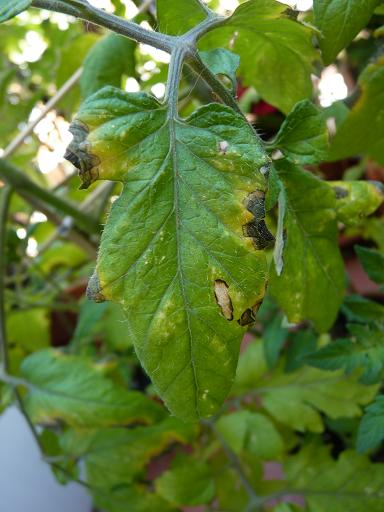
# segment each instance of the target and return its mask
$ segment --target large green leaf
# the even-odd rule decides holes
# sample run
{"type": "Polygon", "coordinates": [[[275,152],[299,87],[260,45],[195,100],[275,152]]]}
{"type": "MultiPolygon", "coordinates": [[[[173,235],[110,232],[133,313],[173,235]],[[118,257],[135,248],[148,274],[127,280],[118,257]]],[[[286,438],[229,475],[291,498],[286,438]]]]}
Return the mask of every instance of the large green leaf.
{"type": "Polygon", "coordinates": [[[291,373],[284,373],[285,360],[281,360],[280,365],[271,372],[268,367],[264,357],[262,341],[254,341],[241,356],[236,381],[232,392],[236,395],[247,394],[251,388],[252,393],[261,398],[262,405],[276,420],[299,431],[323,432],[324,428],[321,412],[332,418],[355,417],[362,415],[361,406],[368,404],[376,394],[378,386],[367,386],[358,382],[358,376],[354,375],[345,378],[342,371],[336,371],[330,372],[304,366],[291,373]]]}
{"type": "Polygon", "coordinates": [[[359,98],[346,118],[340,125],[332,142],[330,152],[330,159],[335,160],[344,158],[362,153],[372,157],[384,165],[384,118],[383,113],[384,91],[384,58],[380,57],[376,62],[368,65],[359,78],[360,95],[359,98]]]}
{"type": "Polygon", "coordinates": [[[363,452],[377,447],[384,439],[384,395],[378,395],[372,404],[367,407],[365,414],[360,424],[357,439],[357,447],[359,451],[363,452]]]}
{"type": "Polygon", "coordinates": [[[310,446],[300,451],[297,455],[290,457],[284,465],[284,481],[280,484],[283,489],[289,489],[291,494],[302,494],[305,498],[307,505],[307,510],[311,512],[345,512],[349,511],[358,512],[382,512],[384,505],[383,487],[384,483],[384,468],[382,464],[374,464],[367,457],[359,455],[352,451],[343,452],[336,461],[331,457],[326,447],[310,446]]]}
{"type": "Polygon", "coordinates": [[[380,0],[314,0],[314,19],[316,26],[321,30],[320,44],[325,64],[331,63],[342,49],[350,43],[353,39],[367,24],[380,0]]]}
{"type": "Polygon", "coordinates": [[[157,17],[159,25],[159,29],[161,32],[173,35],[178,35],[188,31],[205,19],[206,13],[198,0],[183,0],[181,3],[180,0],[157,0],[157,17]]]}
{"type": "Polygon", "coordinates": [[[306,320],[312,320],[318,330],[325,331],[331,326],[335,319],[344,295],[344,267],[337,243],[337,232],[335,208],[336,200],[334,192],[328,185],[309,173],[303,171],[286,161],[277,161],[276,165],[285,197],[285,216],[284,227],[286,232],[283,254],[283,267],[281,273],[272,268],[270,284],[270,291],[282,308],[291,322],[296,323],[306,320]]]}
{"type": "Polygon", "coordinates": [[[102,366],[95,365],[89,360],[83,357],[67,356],[57,351],[48,349],[33,353],[22,362],[21,373],[28,386],[28,393],[24,404],[34,422],[50,423],[60,419],[73,426],[90,427],[117,425],[123,425],[138,421],[145,422],[150,422],[163,416],[161,407],[139,392],[125,390],[104,376],[102,366]]]}
{"type": "Polygon", "coordinates": [[[348,373],[356,369],[360,369],[363,371],[362,380],[366,383],[370,383],[377,382],[383,374],[384,362],[384,353],[383,334],[382,330],[374,326],[368,327],[356,324],[348,327],[353,338],[351,340],[347,339],[343,339],[337,340],[324,347],[317,352],[308,355],[305,359],[308,363],[318,368],[329,370],[334,370],[342,368],[348,373]]]}
{"type": "Polygon", "coordinates": [[[279,148],[285,156],[291,159],[296,163],[307,164],[312,164],[325,160],[328,153],[328,133],[323,112],[311,102],[307,100],[303,100],[296,104],[283,123],[272,145],[273,148],[279,148]]]}
{"type": "Polygon", "coordinates": [[[0,23],[8,20],[15,16],[26,9],[32,4],[32,0],[0,0],[0,23]]]}
{"type": "Polygon", "coordinates": [[[135,73],[135,57],[134,53],[136,45],[132,40],[117,34],[111,33],[96,43],[91,49],[84,62],[84,66],[80,82],[82,95],[85,98],[105,86],[110,85],[120,87],[123,74],[133,76],[135,73]]]}
{"type": "Polygon", "coordinates": [[[252,85],[265,100],[274,105],[287,114],[299,100],[310,97],[312,89],[311,76],[312,64],[317,58],[317,54],[312,45],[311,38],[312,30],[291,18],[287,13],[287,6],[272,0],[251,0],[240,5],[223,26],[212,31],[202,40],[202,44],[210,48],[226,45],[241,57],[240,73],[246,85],[252,85]]]}
{"type": "Polygon", "coordinates": [[[67,155],[80,168],[85,187],[97,178],[124,181],[124,188],[120,197],[114,204],[102,238],[96,273],[91,280],[88,290],[89,296],[98,300],[107,299],[121,303],[127,313],[127,322],[138,356],[161,396],[173,413],[185,419],[193,419],[213,414],[222,403],[232,384],[243,330],[241,326],[253,321],[255,313],[264,295],[267,269],[263,248],[272,240],[264,222],[263,191],[266,187],[264,172],[268,159],[257,137],[244,119],[227,107],[215,104],[202,107],[186,120],[168,118],[166,105],[160,105],[156,99],[144,94],[129,94],[107,86],[84,103],[72,127],[74,138],[67,155]]]}
{"type": "Polygon", "coordinates": [[[68,430],[60,440],[65,453],[77,459],[81,458],[84,464],[88,483],[93,488],[101,490],[110,490],[120,485],[130,485],[139,477],[143,477],[146,466],[152,458],[160,454],[173,444],[178,443],[185,444],[192,441],[196,432],[194,426],[183,423],[175,418],[169,418],[153,426],[129,429],[123,428],[68,430]]]}

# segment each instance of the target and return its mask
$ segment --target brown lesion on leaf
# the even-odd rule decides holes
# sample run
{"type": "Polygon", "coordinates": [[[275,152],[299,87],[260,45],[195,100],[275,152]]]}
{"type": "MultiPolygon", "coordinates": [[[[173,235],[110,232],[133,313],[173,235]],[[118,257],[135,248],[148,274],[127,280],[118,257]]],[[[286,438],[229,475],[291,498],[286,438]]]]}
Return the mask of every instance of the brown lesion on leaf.
{"type": "Polygon", "coordinates": [[[102,292],[98,276],[97,275],[96,271],[95,271],[89,280],[88,285],[86,291],[86,295],[88,299],[94,301],[98,303],[105,302],[106,300],[102,292]]]}
{"type": "Polygon", "coordinates": [[[64,158],[71,162],[79,171],[79,174],[82,180],[81,189],[87,189],[98,177],[98,172],[97,167],[100,162],[99,158],[89,152],[90,147],[86,139],[89,133],[88,127],[80,121],[76,120],[70,125],[70,131],[73,136],[73,139],[69,145],[64,156],[64,158]]]}
{"type": "Polygon", "coordinates": [[[246,309],[238,321],[239,326],[246,326],[254,323],[256,319],[257,312],[258,312],[263,301],[264,300],[260,300],[260,301],[250,308],[246,309]]]}
{"type": "Polygon", "coordinates": [[[229,287],[226,282],[220,279],[216,279],[214,282],[214,292],[217,304],[218,304],[224,317],[229,321],[233,320],[233,307],[231,299],[228,291],[229,287]]]}
{"type": "Polygon", "coordinates": [[[337,199],[341,199],[347,197],[349,194],[348,190],[345,189],[341,187],[337,186],[334,187],[334,191],[336,198],[337,199]]]}
{"type": "Polygon", "coordinates": [[[270,232],[264,220],[266,215],[265,206],[265,193],[260,190],[256,190],[247,196],[245,200],[245,206],[248,211],[253,214],[254,219],[243,226],[243,233],[245,237],[252,238],[255,248],[261,250],[271,246],[275,240],[274,236],[270,232]]]}

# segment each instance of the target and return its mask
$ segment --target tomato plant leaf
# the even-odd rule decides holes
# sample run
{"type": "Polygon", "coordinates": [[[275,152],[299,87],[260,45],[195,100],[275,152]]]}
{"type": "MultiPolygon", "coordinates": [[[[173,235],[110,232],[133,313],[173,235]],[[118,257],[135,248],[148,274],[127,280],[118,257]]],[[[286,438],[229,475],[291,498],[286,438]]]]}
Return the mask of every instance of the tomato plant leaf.
{"type": "Polygon", "coordinates": [[[340,339],[330,343],[315,353],[310,354],[304,359],[307,363],[318,368],[329,370],[344,369],[347,373],[351,373],[354,369],[359,369],[363,371],[361,379],[363,383],[370,384],[377,382],[382,376],[384,365],[384,347],[382,341],[382,330],[374,326],[369,327],[356,324],[348,326],[353,339],[340,339]]]}
{"type": "Polygon", "coordinates": [[[125,485],[112,490],[108,493],[102,492],[93,492],[94,499],[97,506],[109,512],[146,512],[150,511],[169,512],[177,512],[177,509],[158,495],[153,492],[149,491],[147,487],[142,485],[125,485]]]}
{"type": "Polygon", "coordinates": [[[337,219],[346,225],[356,225],[361,224],[363,218],[367,217],[376,211],[384,201],[384,188],[382,184],[378,182],[358,181],[334,181],[329,183],[332,187],[336,196],[336,207],[337,219]]]}
{"type": "Polygon", "coordinates": [[[351,450],[343,452],[336,461],[331,456],[327,447],[318,447],[314,445],[310,445],[296,455],[290,457],[284,465],[285,481],[280,484],[284,489],[289,488],[293,494],[301,491],[305,497],[308,510],[319,512],[344,512],[348,510],[378,512],[382,512],[384,501],[382,490],[382,486],[384,475],[384,469],[382,465],[373,463],[367,457],[357,454],[351,450]]]}
{"type": "Polygon", "coordinates": [[[348,320],[355,322],[368,323],[368,322],[383,321],[384,317],[384,305],[365,298],[358,295],[350,295],[345,298],[342,309],[348,320]]]}
{"type": "Polygon", "coordinates": [[[376,397],[374,402],[366,408],[365,413],[359,426],[357,441],[357,449],[361,452],[376,448],[384,439],[384,395],[380,395],[376,397]]]}
{"type": "Polygon", "coordinates": [[[319,162],[325,159],[328,153],[328,133],[326,124],[324,114],[320,109],[311,102],[307,100],[303,100],[296,104],[283,123],[276,137],[272,143],[272,149],[279,148],[285,156],[296,163],[307,164],[311,164],[319,162]]]}
{"type": "Polygon", "coordinates": [[[136,45],[132,40],[117,34],[111,33],[100,40],[91,48],[84,61],[83,70],[80,82],[82,95],[84,99],[104,86],[109,85],[120,87],[123,74],[131,76],[135,76],[135,51],[136,45]]]}
{"type": "Polygon", "coordinates": [[[151,422],[162,417],[163,413],[161,407],[141,393],[133,391],[127,391],[103,375],[102,367],[94,364],[89,359],[82,357],[65,355],[57,351],[48,349],[36,352],[24,359],[21,368],[21,374],[28,386],[28,393],[25,400],[25,405],[33,421],[37,422],[50,423],[56,420],[61,420],[72,426],[84,427],[89,426],[102,426],[123,425],[138,421],[145,422],[151,422]]]}
{"type": "Polygon", "coordinates": [[[357,255],[369,277],[375,282],[382,285],[384,284],[384,256],[381,252],[376,250],[370,249],[360,246],[356,246],[355,248],[357,255]]]}
{"type": "Polygon", "coordinates": [[[282,438],[271,420],[262,414],[244,410],[242,411],[237,411],[231,414],[223,416],[217,421],[216,426],[221,435],[234,452],[240,455],[242,452],[251,454],[265,460],[275,459],[281,455],[283,451],[284,445],[282,438]]]}
{"type": "Polygon", "coordinates": [[[157,17],[160,31],[172,35],[179,35],[188,31],[206,18],[206,13],[198,0],[184,0],[181,2],[178,0],[157,0],[157,17]]]}
{"type": "Polygon", "coordinates": [[[298,101],[311,96],[312,86],[311,80],[312,64],[318,57],[317,53],[311,43],[312,30],[289,17],[286,12],[287,6],[272,0],[251,0],[240,5],[223,26],[212,31],[202,39],[202,45],[211,47],[226,46],[241,57],[240,74],[244,81],[244,85],[252,85],[264,99],[287,114],[298,101]]]}
{"type": "Polygon", "coordinates": [[[231,82],[233,94],[236,94],[237,86],[237,79],[236,74],[240,64],[240,57],[236,54],[229,51],[223,48],[219,48],[212,50],[199,52],[200,57],[204,64],[209,68],[211,72],[217,75],[225,75],[231,82]]]}
{"type": "Polygon", "coordinates": [[[102,238],[96,273],[89,286],[89,296],[99,300],[108,299],[122,304],[127,314],[127,324],[139,358],[159,393],[173,413],[185,419],[194,419],[212,414],[222,403],[234,378],[243,326],[252,322],[265,292],[266,276],[266,262],[263,250],[272,240],[264,221],[265,166],[269,160],[253,131],[243,118],[227,107],[215,104],[202,107],[186,120],[168,119],[166,106],[159,104],[156,99],[144,94],[128,94],[108,86],[88,99],[83,105],[72,127],[75,138],[68,151],[69,158],[79,166],[85,187],[98,178],[124,181],[124,191],[114,204],[102,238]]]}
{"type": "Polygon", "coordinates": [[[0,23],[8,20],[12,18],[29,7],[33,0],[0,0],[0,23]]]}
{"type": "Polygon", "coordinates": [[[127,428],[81,429],[67,431],[61,439],[61,444],[65,453],[77,459],[81,457],[84,465],[88,481],[92,488],[102,490],[110,490],[121,485],[133,484],[135,480],[144,476],[145,468],[152,458],[158,456],[174,443],[186,444],[192,441],[196,434],[196,429],[194,425],[184,423],[174,418],[168,418],[158,424],[146,427],[127,428]]]}
{"type": "Polygon", "coordinates": [[[208,503],[213,499],[215,491],[215,486],[211,471],[209,467],[206,463],[189,459],[187,464],[183,458],[181,462],[162,474],[155,482],[157,493],[172,504],[181,506],[185,505],[194,506],[208,503]]]}
{"type": "Polygon", "coordinates": [[[348,115],[340,125],[331,144],[329,159],[333,160],[337,160],[362,153],[367,155],[375,159],[380,163],[384,164],[384,118],[383,113],[384,91],[384,57],[380,57],[376,62],[368,65],[359,77],[360,96],[348,115]]]}
{"type": "Polygon", "coordinates": [[[285,221],[284,226],[286,234],[284,242],[283,258],[284,266],[279,276],[273,265],[271,270],[270,291],[285,312],[290,322],[297,323],[306,319],[312,320],[318,330],[325,331],[334,322],[344,294],[344,267],[337,244],[337,231],[335,209],[336,198],[333,191],[328,185],[309,173],[303,171],[286,161],[275,161],[275,163],[285,194],[285,221]]]}
{"type": "Polygon", "coordinates": [[[380,0],[314,0],[314,19],[315,25],[321,30],[320,44],[325,64],[331,63],[342,49],[350,43],[353,39],[368,22],[380,0]]]}

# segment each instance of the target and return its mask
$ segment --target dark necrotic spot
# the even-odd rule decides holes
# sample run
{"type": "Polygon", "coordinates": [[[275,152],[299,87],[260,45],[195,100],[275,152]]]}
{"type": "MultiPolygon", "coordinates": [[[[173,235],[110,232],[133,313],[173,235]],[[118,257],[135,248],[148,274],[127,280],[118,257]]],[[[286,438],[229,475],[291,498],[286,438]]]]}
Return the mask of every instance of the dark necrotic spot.
{"type": "Polygon", "coordinates": [[[256,249],[261,250],[271,246],[275,240],[274,236],[269,231],[264,219],[266,214],[265,209],[265,193],[260,190],[256,190],[247,196],[245,200],[245,206],[249,212],[253,214],[254,219],[243,226],[243,233],[245,237],[252,238],[256,249]]]}
{"type": "Polygon", "coordinates": [[[247,308],[249,309],[245,310],[238,322],[240,326],[246,326],[254,323],[256,319],[256,315],[262,303],[262,301],[258,301],[252,308],[247,308]]]}
{"type": "Polygon", "coordinates": [[[231,299],[229,295],[228,288],[229,288],[226,282],[220,279],[214,280],[214,292],[217,304],[220,308],[223,315],[229,321],[233,320],[233,307],[231,299]]]}
{"type": "Polygon", "coordinates": [[[348,192],[346,189],[336,186],[338,187],[334,187],[334,192],[337,199],[341,199],[346,197],[348,196],[348,192]]]}

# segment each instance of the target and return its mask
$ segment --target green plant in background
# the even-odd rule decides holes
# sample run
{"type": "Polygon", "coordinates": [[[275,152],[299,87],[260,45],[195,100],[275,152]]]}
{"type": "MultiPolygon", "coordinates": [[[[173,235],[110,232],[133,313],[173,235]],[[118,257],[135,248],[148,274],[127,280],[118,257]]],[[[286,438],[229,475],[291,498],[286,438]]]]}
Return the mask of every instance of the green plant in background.
{"type": "Polygon", "coordinates": [[[89,489],[98,508],[113,512],[182,510],[191,505],[219,511],[259,510],[328,512],[381,511],[384,506],[384,476],[380,444],[384,437],[384,410],[381,391],[384,364],[383,333],[384,231],[380,208],[384,201],[383,185],[365,172],[374,165],[380,179],[384,157],[382,25],[384,13],[382,1],[314,0],[313,12],[298,12],[275,0],[247,0],[227,15],[219,14],[220,2],[195,0],[143,2],[134,22],[124,17],[124,2],[112,1],[115,14],[97,8],[85,0],[0,1],[0,30],[4,57],[0,70],[2,121],[0,136],[5,149],[0,162],[1,237],[0,284],[1,409],[16,401],[26,417],[42,453],[61,482],[78,481],[89,489]],[[63,176],[52,188],[33,160],[43,142],[34,121],[22,126],[35,105],[41,105],[41,119],[54,108],[55,124],[68,119],[72,138],[64,156],[79,169],[82,185],[61,161],[63,176]],[[321,108],[313,77],[331,62],[357,83],[349,97],[321,108]],[[350,272],[351,245],[345,249],[339,238],[358,241],[354,248],[376,296],[359,295],[350,272]],[[41,39],[41,57],[16,64],[30,33],[41,39]],[[271,125],[254,116],[261,101],[269,105],[271,125]],[[152,94],[166,83],[163,100],[152,94]]]}

